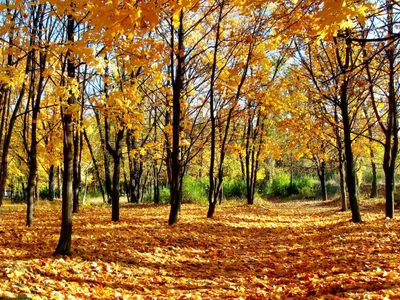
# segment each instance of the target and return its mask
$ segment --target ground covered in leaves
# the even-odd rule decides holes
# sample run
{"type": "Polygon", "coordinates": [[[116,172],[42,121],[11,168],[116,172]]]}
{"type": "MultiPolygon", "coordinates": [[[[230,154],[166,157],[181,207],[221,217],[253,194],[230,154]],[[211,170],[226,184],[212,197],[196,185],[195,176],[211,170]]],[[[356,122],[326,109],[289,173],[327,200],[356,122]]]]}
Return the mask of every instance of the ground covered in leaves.
{"type": "Polygon", "coordinates": [[[244,299],[396,299],[400,298],[400,219],[385,220],[382,201],[364,200],[361,204],[364,222],[360,225],[350,222],[350,212],[338,212],[338,206],[333,202],[308,201],[264,202],[250,207],[239,202],[228,202],[218,208],[214,219],[206,219],[207,206],[188,204],[183,206],[179,223],[173,226],[167,226],[168,206],[143,205],[139,206],[123,206],[121,210],[121,222],[112,223],[110,208],[104,206],[84,207],[79,214],[74,215],[73,252],[72,257],[51,257],[59,237],[61,208],[59,203],[37,202],[34,225],[31,229],[24,226],[25,205],[3,205],[0,227],[0,298],[67,299],[213,299],[221,298],[244,299]]]}

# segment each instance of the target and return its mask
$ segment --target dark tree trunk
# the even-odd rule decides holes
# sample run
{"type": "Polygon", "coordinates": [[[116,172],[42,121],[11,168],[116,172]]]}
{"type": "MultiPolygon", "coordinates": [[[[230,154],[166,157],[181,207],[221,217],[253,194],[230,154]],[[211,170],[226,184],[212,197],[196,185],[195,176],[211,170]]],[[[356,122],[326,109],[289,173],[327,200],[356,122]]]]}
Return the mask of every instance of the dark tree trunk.
{"type": "Polygon", "coordinates": [[[216,127],[215,108],[214,89],[216,77],[217,65],[217,57],[220,35],[220,26],[222,18],[223,6],[223,0],[220,5],[218,21],[217,22],[216,34],[214,46],[213,60],[211,76],[210,81],[209,95],[210,101],[210,108],[211,134],[210,155],[209,178],[209,183],[208,196],[209,206],[207,214],[207,217],[210,218],[214,215],[218,198],[218,190],[215,185],[217,180],[214,176],[214,172],[216,155],[216,127]]]}
{"type": "Polygon", "coordinates": [[[112,221],[116,222],[120,220],[120,209],[119,198],[120,190],[119,192],[120,180],[120,173],[122,154],[122,142],[124,135],[124,128],[118,130],[116,135],[115,142],[115,148],[113,149],[110,143],[109,134],[110,134],[109,129],[109,125],[106,117],[105,124],[106,146],[108,151],[112,157],[114,162],[114,166],[112,188],[111,200],[112,208],[112,221]]]}
{"type": "MultiPolygon", "coordinates": [[[[32,113],[30,139],[30,146],[27,137],[28,133],[28,130],[24,130],[23,140],[28,156],[28,166],[29,170],[27,186],[27,211],[26,226],[30,227],[32,225],[34,216],[34,202],[37,197],[36,188],[37,166],[37,122],[44,81],[43,72],[46,66],[46,57],[44,53],[39,53],[39,63],[36,58],[37,52],[34,48],[28,52],[30,66],[29,64],[30,74],[30,84],[24,122],[25,129],[28,128],[28,117],[30,109],[32,113]],[[40,73],[38,82],[36,96],[35,93],[35,84],[36,80],[35,67],[38,63],[40,73]]],[[[31,18],[32,26],[30,44],[31,47],[37,45],[37,33],[43,29],[43,5],[33,6],[31,8],[31,18]]]]}
{"type": "Polygon", "coordinates": [[[121,155],[117,155],[114,157],[114,163],[113,182],[112,203],[112,221],[119,221],[120,219],[119,197],[120,175],[121,155]]]}
{"type": "MultiPolygon", "coordinates": [[[[6,125],[11,109],[11,91],[9,87],[2,87],[2,102],[0,105],[2,105],[2,118],[0,136],[4,135],[4,139],[2,146],[0,165],[0,207],[2,206],[8,173],[8,157],[11,140],[15,123],[18,117],[18,112],[25,94],[26,86],[26,80],[22,84],[17,100],[12,108],[12,115],[7,124],[6,125]]],[[[7,54],[7,66],[9,67],[14,64],[12,54],[7,54]]],[[[8,38],[8,42],[10,49],[13,44],[14,32],[10,32],[8,38]]],[[[28,55],[26,65],[25,72],[26,76],[29,72],[28,68],[30,64],[30,55],[28,55]]],[[[16,12],[12,17],[12,20],[15,20],[16,16],[16,12]]]]}
{"type": "MultiPolygon", "coordinates": [[[[336,141],[336,145],[338,153],[338,164],[340,193],[341,197],[341,211],[347,211],[348,207],[347,193],[346,189],[345,170],[345,160],[343,152],[343,146],[341,133],[339,127],[336,127],[335,130],[336,141]]],[[[339,119],[337,110],[337,106],[335,106],[335,109],[334,116],[336,124],[340,123],[339,122],[339,119]]]]}
{"type": "Polygon", "coordinates": [[[317,171],[321,186],[322,199],[324,200],[324,201],[328,199],[326,185],[325,167],[325,161],[322,161],[317,168],[317,171]]]}
{"type": "MultiPolygon", "coordinates": [[[[182,184],[183,176],[180,156],[181,154],[181,147],[179,142],[181,129],[181,93],[183,88],[184,74],[184,40],[183,19],[184,13],[181,9],[179,18],[178,41],[178,53],[171,53],[171,62],[173,65],[174,57],[175,55],[177,60],[176,65],[176,72],[175,76],[170,76],[174,79],[172,84],[173,88],[173,98],[172,141],[171,170],[170,200],[171,205],[168,224],[171,225],[175,224],[178,220],[178,216],[182,201],[182,184]]],[[[173,42],[174,36],[174,29],[171,28],[171,39],[173,42]]],[[[174,70],[174,66],[172,66],[170,70],[174,70]]]]}
{"type": "MultiPolygon", "coordinates": [[[[102,129],[102,126],[100,117],[98,111],[97,111],[93,108],[99,132],[101,147],[103,151],[104,166],[105,178],[105,191],[107,195],[107,203],[111,204],[112,184],[110,168],[110,163],[109,154],[106,148],[106,143],[102,129]]],[[[106,70],[107,74],[108,70],[106,70]]]]}
{"type": "Polygon", "coordinates": [[[345,154],[346,158],[346,180],[349,197],[350,206],[352,214],[352,218],[353,222],[362,222],[360,213],[357,196],[357,192],[356,175],[355,164],[353,156],[351,134],[351,122],[349,118],[349,114],[347,98],[347,81],[345,80],[341,86],[341,109],[343,121],[344,147],[345,154]]]}
{"type": "MultiPolygon", "coordinates": [[[[165,162],[167,171],[167,177],[168,183],[171,187],[172,177],[172,148],[169,133],[165,133],[165,142],[164,146],[166,154],[165,158],[165,162]]],[[[170,126],[171,124],[171,118],[168,104],[167,104],[165,116],[165,126],[170,126]]]]}
{"type": "MultiPolygon", "coordinates": [[[[397,56],[395,52],[396,49],[393,45],[389,44],[386,50],[386,55],[388,62],[388,100],[387,125],[387,129],[385,133],[384,158],[383,166],[385,174],[385,183],[386,209],[385,213],[387,218],[394,218],[394,202],[395,180],[396,159],[398,152],[398,108],[395,83],[396,81],[396,68],[395,64],[397,56]]],[[[386,5],[388,17],[387,18],[388,36],[394,36],[393,4],[395,2],[391,0],[386,0],[386,5]]]]}
{"type": "Polygon", "coordinates": [[[56,195],[57,199],[61,199],[62,187],[62,173],[63,173],[61,169],[61,168],[60,164],[57,168],[57,191],[56,195]]]}
{"type": "MultiPolygon", "coordinates": [[[[2,204],[8,173],[8,157],[10,145],[15,123],[18,117],[18,112],[25,94],[26,88],[26,81],[24,81],[21,87],[19,95],[16,103],[13,108],[13,112],[9,121],[7,131],[5,134],[3,145],[0,169],[0,207],[2,204]]],[[[26,70],[26,75],[28,72],[28,67],[30,63],[30,55],[28,55],[28,58],[26,70]]]]}
{"type": "Polygon", "coordinates": [[[48,193],[48,199],[51,201],[53,201],[55,197],[55,183],[54,179],[55,171],[55,166],[53,165],[51,165],[49,170],[48,193]]]}
{"type": "Polygon", "coordinates": [[[372,149],[370,154],[371,156],[371,164],[372,176],[371,189],[370,198],[375,198],[378,196],[377,177],[377,171],[376,164],[374,161],[374,154],[372,149]]]}
{"type": "Polygon", "coordinates": [[[160,202],[160,196],[159,179],[159,175],[157,171],[157,167],[154,163],[153,168],[153,178],[154,182],[153,189],[154,187],[153,196],[153,200],[155,204],[159,204],[160,202]]]}
{"type": "MultiPolygon", "coordinates": [[[[71,113],[66,113],[63,107],[62,116],[64,144],[63,150],[64,160],[63,182],[62,203],[62,220],[60,236],[58,244],[54,253],[54,255],[71,255],[72,226],[72,217],[73,195],[73,153],[74,149],[73,142],[73,132],[74,134],[73,118],[71,113]]],[[[67,73],[70,80],[75,78],[75,68],[73,55],[68,49],[67,54],[67,73]]],[[[72,15],[68,15],[67,34],[67,38],[68,42],[73,43],[74,41],[74,18],[72,15]]],[[[75,97],[72,93],[68,99],[68,106],[73,105],[76,101],[75,97]]]]}
{"type": "Polygon", "coordinates": [[[79,193],[81,182],[80,166],[79,157],[81,145],[80,144],[79,132],[78,132],[77,128],[75,128],[74,133],[74,145],[73,166],[73,213],[78,213],[79,211],[79,193]]]}

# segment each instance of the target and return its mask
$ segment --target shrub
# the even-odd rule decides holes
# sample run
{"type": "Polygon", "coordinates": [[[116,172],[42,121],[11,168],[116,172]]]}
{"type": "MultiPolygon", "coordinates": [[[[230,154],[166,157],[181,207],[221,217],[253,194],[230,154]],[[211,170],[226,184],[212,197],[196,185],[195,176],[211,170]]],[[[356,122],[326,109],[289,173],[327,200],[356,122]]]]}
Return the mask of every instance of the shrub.
{"type": "MultiPolygon", "coordinates": [[[[159,186],[160,200],[160,204],[165,204],[169,203],[170,199],[170,190],[169,185],[161,185],[159,186]]],[[[143,202],[149,203],[153,203],[154,201],[154,191],[152,187],[151,189],[146,191],[143,197],[143,202]]]]}
{"type": "Polygon", "coordinates": [[[202,203],[207,202],[207,189],[206,178],[205,178],[198,180],[194,178],[189,176],[185,176],[183,179],[183,202],[190,203],[202,203]]]}
{"type": "Polygon", "coordinates": [[[226,179],[223,183],[223,189],[224,197],[227,198],[242,198],[246,197],[246,183],[244,180],[226,179]]]}
{"type": "MultiPolygon", "coordinates": [[[[43,200],[45,199],[49,199],[50,196],[48,188],[44,188],[39,191],[39,198],[43,200]]],[[[57,195],[58,193],[58,188],[55,188],[54,190],[54,194],[57,195]]]]}
{"type": "Polygon", "coordinates": [[[290,176],[287,174],[278,174],[275,178],[273,178],[272,182],[268,188],[266,190],[268,195],[272,195],[278,197],[286,197],[290,195],[290,190],[289,192],[290,184],[290,176]]]}
{"type": "Polygon", "coordinates": [[[264,190],[267,195],[272,195],[276,197],[287,197],[293,195],[298,195],[303,198],[309,198],[315,196],[315,188],[314,179],[310,176],[303,176],[299,178],[294,179],[292,185],[290,182],[290,175],[283,173],[277,176],[273,179],[271,184],[264,190]]]}

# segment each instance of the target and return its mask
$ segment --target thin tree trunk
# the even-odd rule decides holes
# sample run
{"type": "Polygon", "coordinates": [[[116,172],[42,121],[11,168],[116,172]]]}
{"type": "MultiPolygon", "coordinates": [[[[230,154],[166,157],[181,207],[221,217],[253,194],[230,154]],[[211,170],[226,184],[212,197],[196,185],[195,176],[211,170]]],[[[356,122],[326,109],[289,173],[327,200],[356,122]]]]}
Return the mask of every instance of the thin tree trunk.
{"type": "Polygon", "coordinates": [[[79,192],[81,181],[81,176],[79,170],[79,156],[80,150],[79,133],[76,127],[77,126],[73,126],[75,127],[73,140],[74,144],[73,166],[73,213],[78,213],[79,211],[79,192]]]}
{"type": "Polygon", "coordinates": [[[62,173],[61,167],[62,166],[58,165],[57,170],[57,189],[58,187],[57,192],[57,199],[61,199],[62,183],[62,177],[63,171],[62,173]]]}
{"type": "MultiPolygon", "coordinates": [[[[173,117],[172,121],[173,133],[172,145],[171,166],[171,176],[172,174],[170,189],[170,197],[171,205],[168,224],[171,225],[175,224],[178,220],[178,213],[179,213],[182,201],[182,182],[183,178],[180,155],[181,155],[181,150],[179,141],[181,129],[181,93],[183,88],[184,74],[184,41],[183,18],[184,14],[182,9],[179,17],[178,40],[178,50],[176,54],[177,60],[175,77],[171,76],[174,79],[173,84],[173,117]]],[[[173,63],[175,53],[172,52],[171,63],[173,63]]],[[[172,27],[171,40],[173,40],[174,30],[172,27]]],[[[175,68],[172,65],[172,70],[175,68]]]]}
{"type": "Polygon", "coordinates": [[[328,199],[326,185],[325,167],[325,161],[322,161],[317,169],[318,176],[320,180],[322,197],[323,201],[325,201],[328,199]]]}
{"type": "MultiPolygon", "coordinates": [[[[64,160],[63,185],[62,202],[62,220],[60,236],[58,244],[54,253],[54,255],[71,255],[72,228],[72,217],[73,195],[73,153],[74,149],[73,142],[73,131],[74,133],[72,113],[66,113],[65,108],[62,108],[63,131],[64,141],[64,146],[63,150],[64,160]]],[[[75,79],[75,67],[73,55],[69,49],[67,52],[67,74],[70,79],[75,79]]],[[[73,43],[74,41],[74,28],[75,24],[73,15],[68,15],[67,32],[67,38],[68,42],[73,43]]],[[[76,101],[75,96],[70,93],[68,100],[68,106],[73,105],[76,101]]]]}
{"type": "Polygon", "coordinates": [[[51,201],[53,201],[55,197],[55,180],[54,182],[55,168],[53,164],[50,167],[49,171],[48,192],[48,199],[51,201]]]}
{"type": "Polygon", "coordinates": [[[352,214],[352,218],[353,222],[362,222],[358,204],[357,193],[356,175],[355,164],[353,156],[351,135],[351,131],[349,115],[347,99],[347,80],[341,84],[341,109],[343,121],[344,145],[345,154],[346,158],[346,180],[349,197],[350,206],[352,214]]]}
{"type": "MultiPolygon", "coordinates": [[[[398,112],[398,104],[397,102],[395,82],[396,81],[395,66],[396,55],[395,54],[395,47],[390,44],[386,50],[388,65],[388,71],[389,75],[388,86],[388,101],[387,124],[387,130],[385,134],[384,159],[383,166],[385,174],[385,184],[386,208],[385,212],[386,218],[394,218],[394,201],[395,179],[396,160],[398,152],[398,112]]],[[[393,7],[394,0],[386,0],[386,4],[388,17],[387,18],[388,36],[393,36],[394,32],[393,7]]]]}
{"type": "Polygon", "coordinates": [[[207,218],[213,217],[216,207],[218,195],[215,185],[216,179],[214,176],[215,161],[216,155],[216,125],[214,96],[214,89],[216,77],[217,65],[217,57],[220,35],[220,26],[222,18],[223,8],[223,0],[220,5],[218,21],[217,22],[216,34],[214,46],[213,60],[211,76],[210,81],[209,98],[210,108],[211,134],[210,155],[209,178],[209,187],[208,194],[209,208],[207,214],[207,218]]]}
{"type": "Polygon", "coordinates": [[[92,162],[94,166],[97,179],[99,183],[99,185],[103,200],[103,203],[107,203],[106,196],[105,198],[105,193],[101,177],[100,172],[98,167],[96,158],[94,154],[93,149],[88,138],[86,130],[84,130],[83,133],[83,135],[85,139],[87,145],[92,159],[92,162]]]}
{"type": "Polygon", "coordinates": [[[124,128],[118,130],[116,135],[115,142],[115,150],[111,146],[109,136],[110,132],[109,131],[109,126],[107,117],[105,121],[105,126],[106,146],[108,151],[112,157],[114,162],[114,166],[112,188],[111,200],[112,208],[112,221],[116,222],[120,220],[120,207],[119,198],[120,190],[119,192],[120,178],[120,172],[122,153],[122,140],[124,136],[124,128]]]}

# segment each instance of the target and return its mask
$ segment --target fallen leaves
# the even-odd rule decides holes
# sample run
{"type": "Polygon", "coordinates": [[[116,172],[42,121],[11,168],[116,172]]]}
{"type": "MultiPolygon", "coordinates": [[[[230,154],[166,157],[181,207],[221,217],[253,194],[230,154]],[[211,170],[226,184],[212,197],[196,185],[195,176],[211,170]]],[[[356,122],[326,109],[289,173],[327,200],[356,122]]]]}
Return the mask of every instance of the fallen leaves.
{"type": "Polygon", "coordinates": [[[207,207],[198,205],[184,205],[179,223],[173,226],[166,226],[169,207],[148,205],[136,206],[123,206],[121,210],[121,222],[111,223],[109,207],[86,207],[78,214],[74,216],[73,257],[51,257],[59,234],[60,205],[39,202],[36,209],[34,226],[29,228],[24,227],[25,205],[3,205],[0,232],[0,297],[23,297],[35,299],[150,299],[154,298],[193,299],[231,298],[236,299],[280,299],[285,298],[306,299],[313,298],[336,299],[351,298],[388,299],[400,297],[399,220],[383,220],[379,202],[366,202],[365,221],[362,225],[349,222],[349,213],[341,213],[329,202],[300,202],[293,201],[285,203],[266,203],[262,206],[248,206],[233,202],[220,207],[216,217],[212,220],[204,217],[207,207]]]}

